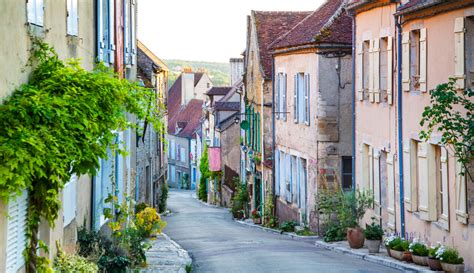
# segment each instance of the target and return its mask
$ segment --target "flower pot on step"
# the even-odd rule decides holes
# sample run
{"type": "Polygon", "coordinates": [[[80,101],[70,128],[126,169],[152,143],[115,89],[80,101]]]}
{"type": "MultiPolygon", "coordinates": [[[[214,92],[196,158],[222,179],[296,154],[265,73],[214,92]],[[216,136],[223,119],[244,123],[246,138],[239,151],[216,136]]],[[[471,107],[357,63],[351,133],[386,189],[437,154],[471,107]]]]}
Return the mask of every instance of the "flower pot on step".
{"type": "Polygon", "coordinates": [[[379,253],[381,242],[381,240],[366,240],[366,245],[368,249],[369,253],[379,253]]]}
{"type": "Polygon", "coordinates": [[[429,257],[425,256],[412,255],[413,262],[418,265],[425,266],[429,265],[428,264],[428,261],[427,263],[428,258],[429,257]]]}
{"type": "Polygon", "coordinates": [[[437,271],[441,271],[442,269],[440,261],[436,259],[432,258],[428,258],[427,260],[428,266],[429,266],[431,270],[437,271]]]}
{"type": "Polygon", "coordinates": [[[403,251],[393,250],[395,249],[390,249],[391,257],[398,260],[402,260],[403,255],[403,251]]]}
{"type": "Polygon", "coordinates": [[[347,231],[347,239],[349,244],[351,248],[356,249],[362,248],[364,244],[365,236],[362,229],[359,227],[355,227],[357,228],[348,228],[347,231]]]}
{"type": "Polygon", "coordinates": [[[440,262],[442,269],[448,273],[463,273],[464,271],[464,264],[451,264],[440,262]]]}

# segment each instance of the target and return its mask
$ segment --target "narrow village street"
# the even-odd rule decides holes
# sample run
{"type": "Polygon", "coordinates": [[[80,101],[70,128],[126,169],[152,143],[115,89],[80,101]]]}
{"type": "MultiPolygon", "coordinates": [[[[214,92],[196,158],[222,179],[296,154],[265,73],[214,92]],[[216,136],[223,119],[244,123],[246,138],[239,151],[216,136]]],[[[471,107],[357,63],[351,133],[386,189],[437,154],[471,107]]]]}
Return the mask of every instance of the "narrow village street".
{"type": "Polygon", "coordinates": [[[164,232],[189,252],[193,259],[193,272],[329,272],[399,272],[399,271],[345,255],[319,248],[313,244],[312,240],[300,241],[284,236],[241,225],[233,221],[232,216],[227,209],[207,206],[195,199],[192,191],[171,191],[168,200],[169,208],[173,214],[165,218],[168,224],[164,232]]]}

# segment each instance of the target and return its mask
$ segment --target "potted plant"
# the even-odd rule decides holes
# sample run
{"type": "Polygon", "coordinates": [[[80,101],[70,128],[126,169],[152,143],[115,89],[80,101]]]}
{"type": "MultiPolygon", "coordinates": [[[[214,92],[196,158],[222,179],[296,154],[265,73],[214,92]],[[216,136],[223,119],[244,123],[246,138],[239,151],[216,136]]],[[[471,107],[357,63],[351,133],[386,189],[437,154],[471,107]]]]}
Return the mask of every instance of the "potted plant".
{"type": "Polygon", "coordinates": [[[345,193],[344,204],[345,204],[343,208],[345,212],[345,216],[343,220],[348,228],[346,232],[346,237],[351,248],[357,249],[363,247],[365,238],[362,228],[359,225],[360,220],[362,219],[365,214],[366,210],[372,205],[373,199],[369,192],[361,192],[357,190],[356,192],[351,192],[345,193]]]}
{"type": "Polygon", "coordinates": [[[426,266],[428,265],[428,258],[429,250],[426,245],[422,243],[417,241],[413,241],[409,246],[409,250],[412,254],[412,258],[414,263],[419,265],[426,266]]]}
{"type": "Polygon", "coordinates": [[[459,256],[459,254],[457,250],[453,248],[449,248],[441,247],[436,251],[436,256],[439,261],[440,261],[442,269],[447,272],[450,273],[460,273],[464,272],[464,266],[463,262],[464,262],[463,258],[459,256]]]}
{"type": "Polygon", "coordinates": [[[441,264],[436,255],[436,253],[441,246],[441,245],[438,244],[437,246],[433,246],[429,249],[428,256],[429,256],[427,262],[431,270],[438,271],[442,270],[441,264]]]}
{"type": "Polygon", "coordinates": [[[369,253],[379,253],[380,246],[382,238],[384,233],[380,225],[375,223],[375,218],[372,218],[372,222],[370,225],[366,225],[366,229],[364,231],[365,238],[367,239],[366,243],[368,248],[369,253]]]}
{"type": "Polygon", "coordinates": [[[404,260],[404,251],[408,251],[409,243],[409,242],[397,236],[393,236],[386,244],[387,248],[390,249],[390,256],[398,260],[404,260]]]}
{"type": "Polygon", "coordinates": [[[261,224],[261,217],[260,213],[258,209],[254,209],[251,213],[252,221],[253,219],[254,224],[261,224]]]}
{"type": "Polygon", "coordinates": [[[387,250],[388,255],[391,257],[392,257],[391,250],[392,247],[400,242],[400,237],[394,235],[390,235],[384,239],[384,244],[387,250]]]}

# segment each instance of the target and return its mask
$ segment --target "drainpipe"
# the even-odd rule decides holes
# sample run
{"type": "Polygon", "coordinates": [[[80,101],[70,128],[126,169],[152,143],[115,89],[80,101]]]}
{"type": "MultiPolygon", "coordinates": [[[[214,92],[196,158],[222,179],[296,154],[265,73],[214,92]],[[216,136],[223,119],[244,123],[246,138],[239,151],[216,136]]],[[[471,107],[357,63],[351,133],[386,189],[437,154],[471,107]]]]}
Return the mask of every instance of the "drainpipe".
{"type": "Polygon", "coordinates": [[[275,187],[276,183],[275,178],[275,171],[276,173],[275,166],[275,153],[276,155],[275,149],[276,147],[275,142],[276,136],[275,129],[275,60],[273,55],[272,58],[272,76],[271,74],[272,80],[272,196],[275,196],[275,187]]]}
{"type": "Polygon", "coordinates": [[[355,61],[356,55],[356,26],[355,15],[352,15],[352,73],[352,92],[351,97],[352,95],[351,101],[352,101],[351,105],[352,109],[352,163],[351,161],[352,167],[352,191],[355,192],[356,184],[356,175],[355,168],[356,156],[356,143],[355,136],[356,138],[355,127],[356,115],[355,102],[356,98],[355,94],[356,90],[355,79],[355,71],[356,65],[355,61]]]}
{"type": "Polygon", "coordinates": [[[402,61],[402,46],[401,42],[402,40],[401,25],[399,21],[399,18],[396,14],[394,17],[396,23],[397,33],[397,94],[398,98],[397,102],[398,120],[398,154],[399,172],[400,206],[400,210],[401,232],[402,236],[405,236],[405,217],[404,194],[404,183],[403,154],[403,144],[402,140],[403,136],[402,131],[403,127],[402,102],[402,75],[401,71],[402,61]]]}

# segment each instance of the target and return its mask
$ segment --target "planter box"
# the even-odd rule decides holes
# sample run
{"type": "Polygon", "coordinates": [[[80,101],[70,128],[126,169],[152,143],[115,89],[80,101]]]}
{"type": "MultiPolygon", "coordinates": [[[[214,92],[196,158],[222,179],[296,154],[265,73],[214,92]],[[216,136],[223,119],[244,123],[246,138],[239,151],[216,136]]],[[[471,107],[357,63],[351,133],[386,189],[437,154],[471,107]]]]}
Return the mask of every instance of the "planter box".
{"type": "Polygon", "coordinates": [[[442,269],[448,273],[463,273],[464,271],[464,264],[450,264],[441,262],[441,265],[442,269]]]}
{"type": "Polygon", "coordinates": [[[391,249],[390,248],[390,253],[392,258],[396,259],[401,261],[403,256],[403,251],[399,251],[391,249]]]}
{"type": "Polygon", "coordinates": [[[428,266],[428,257],[426,256],[422,256],[412,255],[413,262],[416,264],[424,266],[428,266]]]}
{"type": "Polygon", "coordinates": [[[428,257],[427,262],[431,270],[440,271],[442,270],[442,268],[439,260],[430,258],[429,259],[428,257]]]}
{"type": "Polygon", "coordinates": [[[366,245],[368,249],[369,253],[379,253],[381,242],[381,240],[366,240],[366,245]]]}

